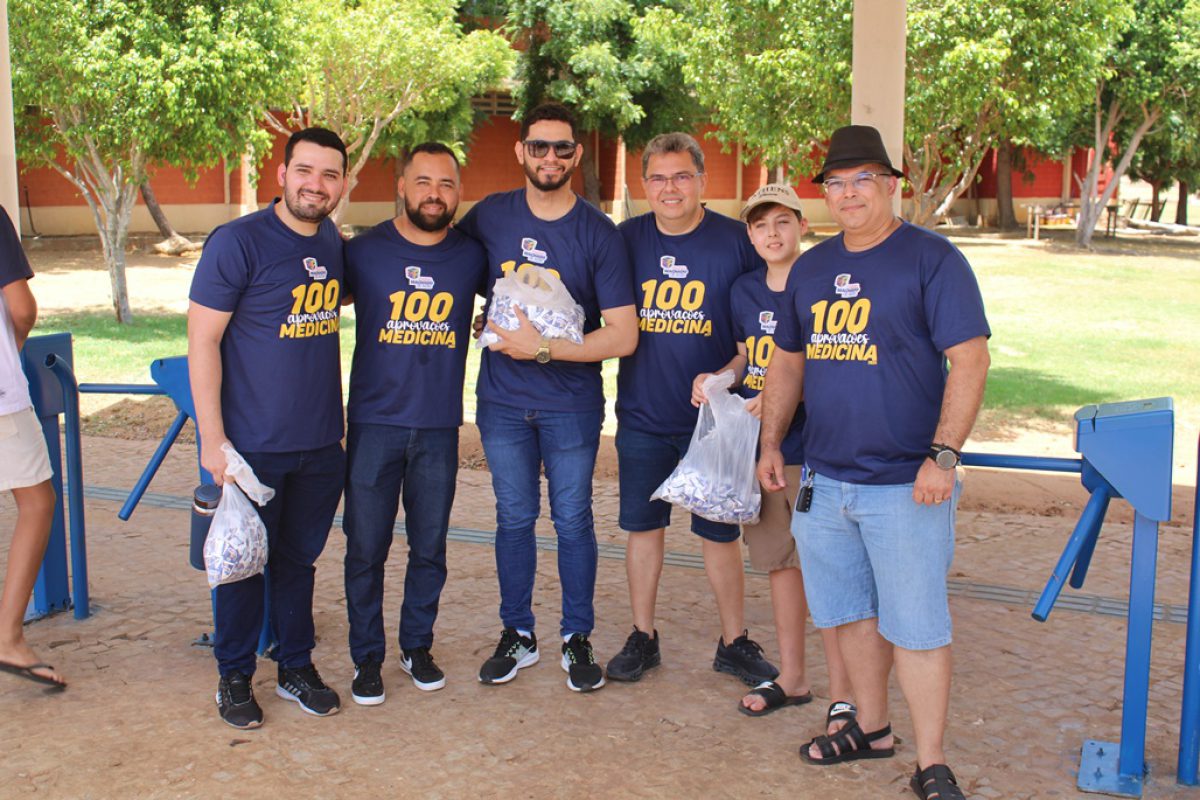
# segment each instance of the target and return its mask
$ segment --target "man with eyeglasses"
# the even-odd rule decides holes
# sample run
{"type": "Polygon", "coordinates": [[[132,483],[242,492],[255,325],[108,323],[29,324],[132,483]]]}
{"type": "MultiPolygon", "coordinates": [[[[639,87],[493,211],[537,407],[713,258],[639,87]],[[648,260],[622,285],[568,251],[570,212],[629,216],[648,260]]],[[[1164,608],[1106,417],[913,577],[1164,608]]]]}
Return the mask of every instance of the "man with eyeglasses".
{"type": "Polygon", "coordinates": [[[990,332],[977,282],[962,253],[945,238],[894,217],[891,203],[903,173],[892,167],[877,129],[850,125],[834,132],[823,168],[813,181],[822,184],[828,209],[843,232],[803,254],[788,280],[794,312],[780,320],[775,336],[776,349],[766,381],[758,477],[770,491],[785,488],[781,443],[802,393],[807,413],[803,436],[807,470],[793,522],[812,619],[818,628],[835,627],[858,709],[856,718],[832,734],[817,736],[799,751],[806,762],[819,765],[894,755],[894,738],[889,724],[887,682],[893,663],[913,721],[918,768],[910,784],[919,797],[962,798],[943,750],[951,681],[951,625],[945,579],[952,560],[955,510],[961,487],[956,474],[961,450],[980,408],[989,362],[987,342],[990,332]]]}
{"type": "Polygon", "coordinates": [[[489,326],[501,339],[484,352],[477,387],[476,421],[490,468],[497,502],[496,558],[501,598],[500,614],[504,628],[493,656],[483,663],[478,677],[483,684],[502,684],[514,679],[519,670],[539,661],[532,604],[537,555],[534,527],[540,511],[540,474],[544,466],[558,547],[557,560],[562,593],[562,664],[571,690],[584,693],[604,686],[603,669],[596,663],[589,637],[594,627],[593,601],[598,553],[592,514],[592,480],[604,411],[600,361],[632,352],[637,343],[637,320],[631,274],[623,243],[609,217],[577,196],[569,184],[582,156],[572,112],[561,104],[545,103],[525,114],[514,152],[526,175],[524,188],[491,195],[473,207],[458,228],[483,243],[488,254],[490,285],[505,274],[538,266],[554,271],[586,314],[584,343],[543,338],[527,320],[514,332],[489,326]]]}
{"type": "MultiPolygon", "coordinates": [[[[642,152],[643,188],[651,211],[619,225],[632,263],[639,300],[639,339],[637,351],[621,359],[616,408],[620,490],[620,527],[629,534],[625,561],[634,627],[621,651],[606,664],[609,679],[634,682],[662,662],[654,611],[672,506],[650,496],[671,473],[688,448],[703,394],[699,386],[708,375],[730,369],[742,376],[746,360],[738,354],[729,307],[730,286],[740,274],[763,266],[739,222],[703,208],[701,200],[706,181],[703,150],[693,137],[683,132],[657,135],[642,152]]],[[[721,630],[712,667],[734,675],[751,685],[774,679],[779,673],[744,629],[744,571],[738,525],[716,523],[691,514],[691,531],[701,538],[706,573],[716,599],[721,630]]]]}

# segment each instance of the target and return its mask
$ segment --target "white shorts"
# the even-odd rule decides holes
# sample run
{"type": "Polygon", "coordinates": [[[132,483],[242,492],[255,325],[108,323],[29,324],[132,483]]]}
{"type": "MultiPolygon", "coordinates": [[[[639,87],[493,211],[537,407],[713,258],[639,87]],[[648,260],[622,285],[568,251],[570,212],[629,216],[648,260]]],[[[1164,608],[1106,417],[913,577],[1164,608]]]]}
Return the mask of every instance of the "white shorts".
{"type": "Polygon", "coordinates": [[[50,479],[53,474],[42,429],[31,407],[21,411],[0,416],[0,491],[34,486],[50,479]]]}

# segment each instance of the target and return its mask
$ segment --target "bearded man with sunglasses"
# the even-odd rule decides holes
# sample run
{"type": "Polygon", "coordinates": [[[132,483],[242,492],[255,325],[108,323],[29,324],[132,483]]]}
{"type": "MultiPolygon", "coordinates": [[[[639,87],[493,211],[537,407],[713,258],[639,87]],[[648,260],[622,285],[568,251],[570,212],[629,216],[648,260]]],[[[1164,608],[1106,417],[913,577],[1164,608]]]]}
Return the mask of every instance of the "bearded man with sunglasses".
{"type": "Polygon", "coordinates": [[[782,443],[802,393],[807,415],[803,431],[806,468],[792,521],[812,619],[817,628],[836,628],[858,715],[832,734],[819,735],[799,749],[805,762],[823,766],[858,759],[891,757],[896,752],[888,712],[888,677],[893,663],[912,718],[918,767],[910,785],[920,798],[963,799],[943,752],[951,681],[951,622],[945,581],[953,556],[955,507],[962,487],[956,475],[961,449],[980,409],[989,363],[987,340],[990,333],[975,275],[960,251],[943,237],[896,218],[892,203],[902,173],[892,166],[877,129],[854,125],[835,130],[823,168],[813,181],[823,185],[827,209],[843,231],[802,254],[788,280],[792,312],[780,320],[764,394],[759,479],[769,491],[785,488],[782,443]]]}
{"type": "Polygon", "coordinates": [[[501,339],[484,352],[477,387],[476,421],[490,468],[497,502],[496,557],[503,629],[493,656],[482,665],[478,679],[485,684],[503,684],[539,660],[532,603],[537,557],[534,527],[540,512],[540,474],[544,466],[558,547],[557,557],[562,596],[562,666],[571,690],[584,693],[604,686],[603,669],[596,663],[589,637],[594,627],[593,601],[598,553],[592,514],[592,480],[604,411],[600,361],[629,354],[637,345],[637,320],[630,267],[620,235],[606,215],[577,196],[569,184],[582,156],[572,112],[561,104],[545,103],[525,114],[514,152],[526,175],[524,188],[491,195],[473,207],[458,228],[483,243],[489,259],[489,287],[505,274],[538,266],[554,271],[586,314],[584,343],[545,339],[525,318],[516,332],[489,326],[501,339]]]}
{"type": "MultiPolygon", "coordinates": [[[[753,249],[740,222],[705,209],[700,201],[706,184],[703,149],[690,134],[675,132],[654,137],[642,152],[643,188],[651,211],[621,224],[639,295],[639,342],[637,351],[621,360],[616,408],[620,490],[620,527],[629,533],[626,560],[633,628],[622,650],[607,663],[607,677],[620,681],[636,681],[661,662],[655,609],[671,506],[650,496],[671,473],[687,450],[703,395],[700,385],[710,374],[731,369],[739,378],[745,370],[745,358],[739,355],[730,312],[730,287],[742,273],[766,266],[753,249]]],[[[701,538],[705,569],[716,600],[721,629],[712,666],[755,686],[779,675],[744,628],[744,570],[739,526],[713,522],[692,514],[691,531],[701,538]]]]}

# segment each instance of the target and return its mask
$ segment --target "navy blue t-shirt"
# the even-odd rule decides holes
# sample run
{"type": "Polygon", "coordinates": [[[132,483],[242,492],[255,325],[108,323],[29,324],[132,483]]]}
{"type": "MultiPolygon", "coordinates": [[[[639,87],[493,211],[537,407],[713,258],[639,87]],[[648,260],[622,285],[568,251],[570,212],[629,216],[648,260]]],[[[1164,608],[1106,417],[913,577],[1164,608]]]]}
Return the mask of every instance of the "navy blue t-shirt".
{"type": "Polygon", "coordinates": [[[452,428],[462,424],[462,398],[466,356],[470,345],[475,296],[486,289],[487,261],[481,244],[452,229],[436,246],[414,245],[400,234],[392,220],[386,221],[346,243],[346,287],[355,300],[356,344],[352,363],[347,414],[350,423],[386,424],[414,428],[452,428]]]}
{"type": "Polygon", "coordinates": [[[692,383],[697,374],[718,371],[738,353],[729,311],[729,290],[740,274],[764,265],[751,246],[744,224],[707,210],[696,230],[676,237],[659,232],[653,212],[629,219],[619,226],[633,266],[634,282],[639,302],[639,338],[636,352],[620,360],[616,413],[620,425],[642,431],[669,434],[688,434],[695,428],[697,410],[690,402],[692,383]]]}
{"type": "Polygon", "coordinates": [[[990,334],[977,281],[963,254],[944,237],[905,222],[882,243],[864,252],[848,252],[840,234],[803,253],[788,279],[795,313],[782,316],[774,338],[777,347],[805,354],[804,394],[807,416],[803,439],[807,464],[819,473],[841,481],[869,484],[912,483],[932,441],[939,417],[947,373],[944,350],[970,339],[990,334]]]}
{"type": "MultiPolygon", "coordinates": [[[[775,349],[774,335],[781,318],[792,313],[788,291],[776,292],[770,289],[766,281],[767,272],[764,268],[741,276],[732,285],[730,301],[734,332],[738,342],[745,345],[748,361],[746,375],[739,392],[747,399],[758,395],[764,387],[768,368],[775,349]]],[[[803,401],[798,407],[792,423],[781,444],[781,450],[787,465],[799,465],[805,463],[802,437],[805,414],[803,401]]]]}
{"type": "Polygon", "coordinates": [[[288,228],[277,216],[273,205],[218,227],[208,237],[194,275],[189,298],[210,309],[232,313],[221,343],[223,374],[221,397],[225,431],[236,450],[248,452],[288,452],[320,448],[338,442],[343,434],[339,349],[340,304],[343,280],[343,242],[333,222],[325,219],[314,236],[304,236],[288,228]]]}
{"type": "MultiPolygon", "coordinates": [[[[493,194],[473,206],[457,228],[485,245],[489,264],[489,297],[496,280],[511,271],[535,265],[556,271],[570,294],[585,312],[585,334],[601,327],[601,311],[635,304],[630,268],[622,240],[609,217],[579,197],[568,214],[552,222],[539,219],[529,210],[524,189],[493,194]]],[[[601,409],[604,403],[600,363],[552,362],[543,366],[532,360],[521,361],[484,349],[476,394],[480,400],[531,410],[578,411],[601,409]]]]}

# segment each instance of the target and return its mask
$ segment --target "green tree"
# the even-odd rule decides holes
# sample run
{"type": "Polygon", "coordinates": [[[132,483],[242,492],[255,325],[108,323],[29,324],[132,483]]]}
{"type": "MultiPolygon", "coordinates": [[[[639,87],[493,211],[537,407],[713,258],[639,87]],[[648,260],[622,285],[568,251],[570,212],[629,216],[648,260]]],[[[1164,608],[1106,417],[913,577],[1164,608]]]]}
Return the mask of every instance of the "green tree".
{"type": "MultiPolygon", "coordinates": [[[[802,172],[815,172],[819,167],[820,153],[833,129],[849,121],[852,25],[852,0],[692,0],[679,8],[659,8],[647,13],[645,27],[663,49],[671,50],[682,64],[682,76],[693,91],[695,100],[717,126],[716,136],[724,145],[743,144],[743,159],[756,158],[770,165],[787,165],[802,172]]],[[[681,96],[689,96],[683,86],[676,89],[681,96]]]]}
{"type": "Polygon", "coordinates": [[[1086,105],[1106,48],[1115,39],[1127,12],[1127,0],[1082,0],[1066,4],[1053,0],[909,0],[908,15],[909,28],[906,79],[905,167],[913,189],[912,221],[925,225],[935,223],[974,182],[987,150],[1007,140],[1038,144],[1054,129],[1086,105]]]}
{"type": "Polygon", "coordinates": [[[469,118],[471,97],[499,85],[511,72],[514,56],[505,37],[486,29],[464,33],[454,0],[294,0],[290,5],[297,30],[297,54],[289,76],[288,113],[267,116],[268,123],[282,134],[317,124],[337,132],[347,144],[349,163],[346,192],[333,217],[340,220],[361,172],[381,139],[417,130],[437,118],[460,119],[469,118]]]}
{"type": "MultiPolygon", "coordinates": [[[[680,80],[678,51],[664,44],[646,25],[646,17],[657,6],[674,7],[674,0],[509,0],[507,28],[520,52],[514,90],[519,116],[544,100],[557,100],[574,108],[582,133],[598,132],[611,140],[622,136],[629,147],[637,149],[659,132],[693,129],[697,120],[695,103],[680,80]]],[[[582,165],[586,199],[598,206],[600,199],[598,168],[594,144],[585,137],[582,165]]]]}
{"type": "Polygon", "coordinates": [[[1102,213],[1111,200],[1144,139],[1167,114],[1196,102],[1200,78],[1200,0],[1139,0],[1134,6],[1135,17],[1123,36],[1106,53],[1105,67],[1095,84],[1092,119],[1094,156],[1081,188],[1081,208],[1077,224],[1076,243],[1088,248],[1102,213]],[[1111,179],[1103,191],[1099,190],[1100,172],[1111,144],[1116,143],[1118,156],[1111,179]]]}
{"type": "Polygon", "coordinates": [[[125,254],[130,216],[149,163],[164,162],[184,165],[189,175],[267,142],[256,121],[289,54],[280,19],[281,0],[241,0],[234,4],[217,0],[11,0],[9,4],[15,104],[18,110],[18,150],[25,163],[49,165],[74,184],[91,208],[110,276],[114,309],[119,322],[131,321],[125,273],[125,254]]]}
{"type": "Polygon", "coordinates": [[[1196,186],[1200,173],[1200,116],[1186,114],[1184,109],[1177,108],[1164,113],[1158,124],[1143,140],[1129,166],[1128,174],[1130,178],[1148,183],[1152,190],[1152,220],[1160,221],[1164,205],[1162,193],[1176,183],[1180,184],[1180,203],[1176,214],[1182,208],[1186,225],[1186,210],[1187,186],[1196,186]]]}

